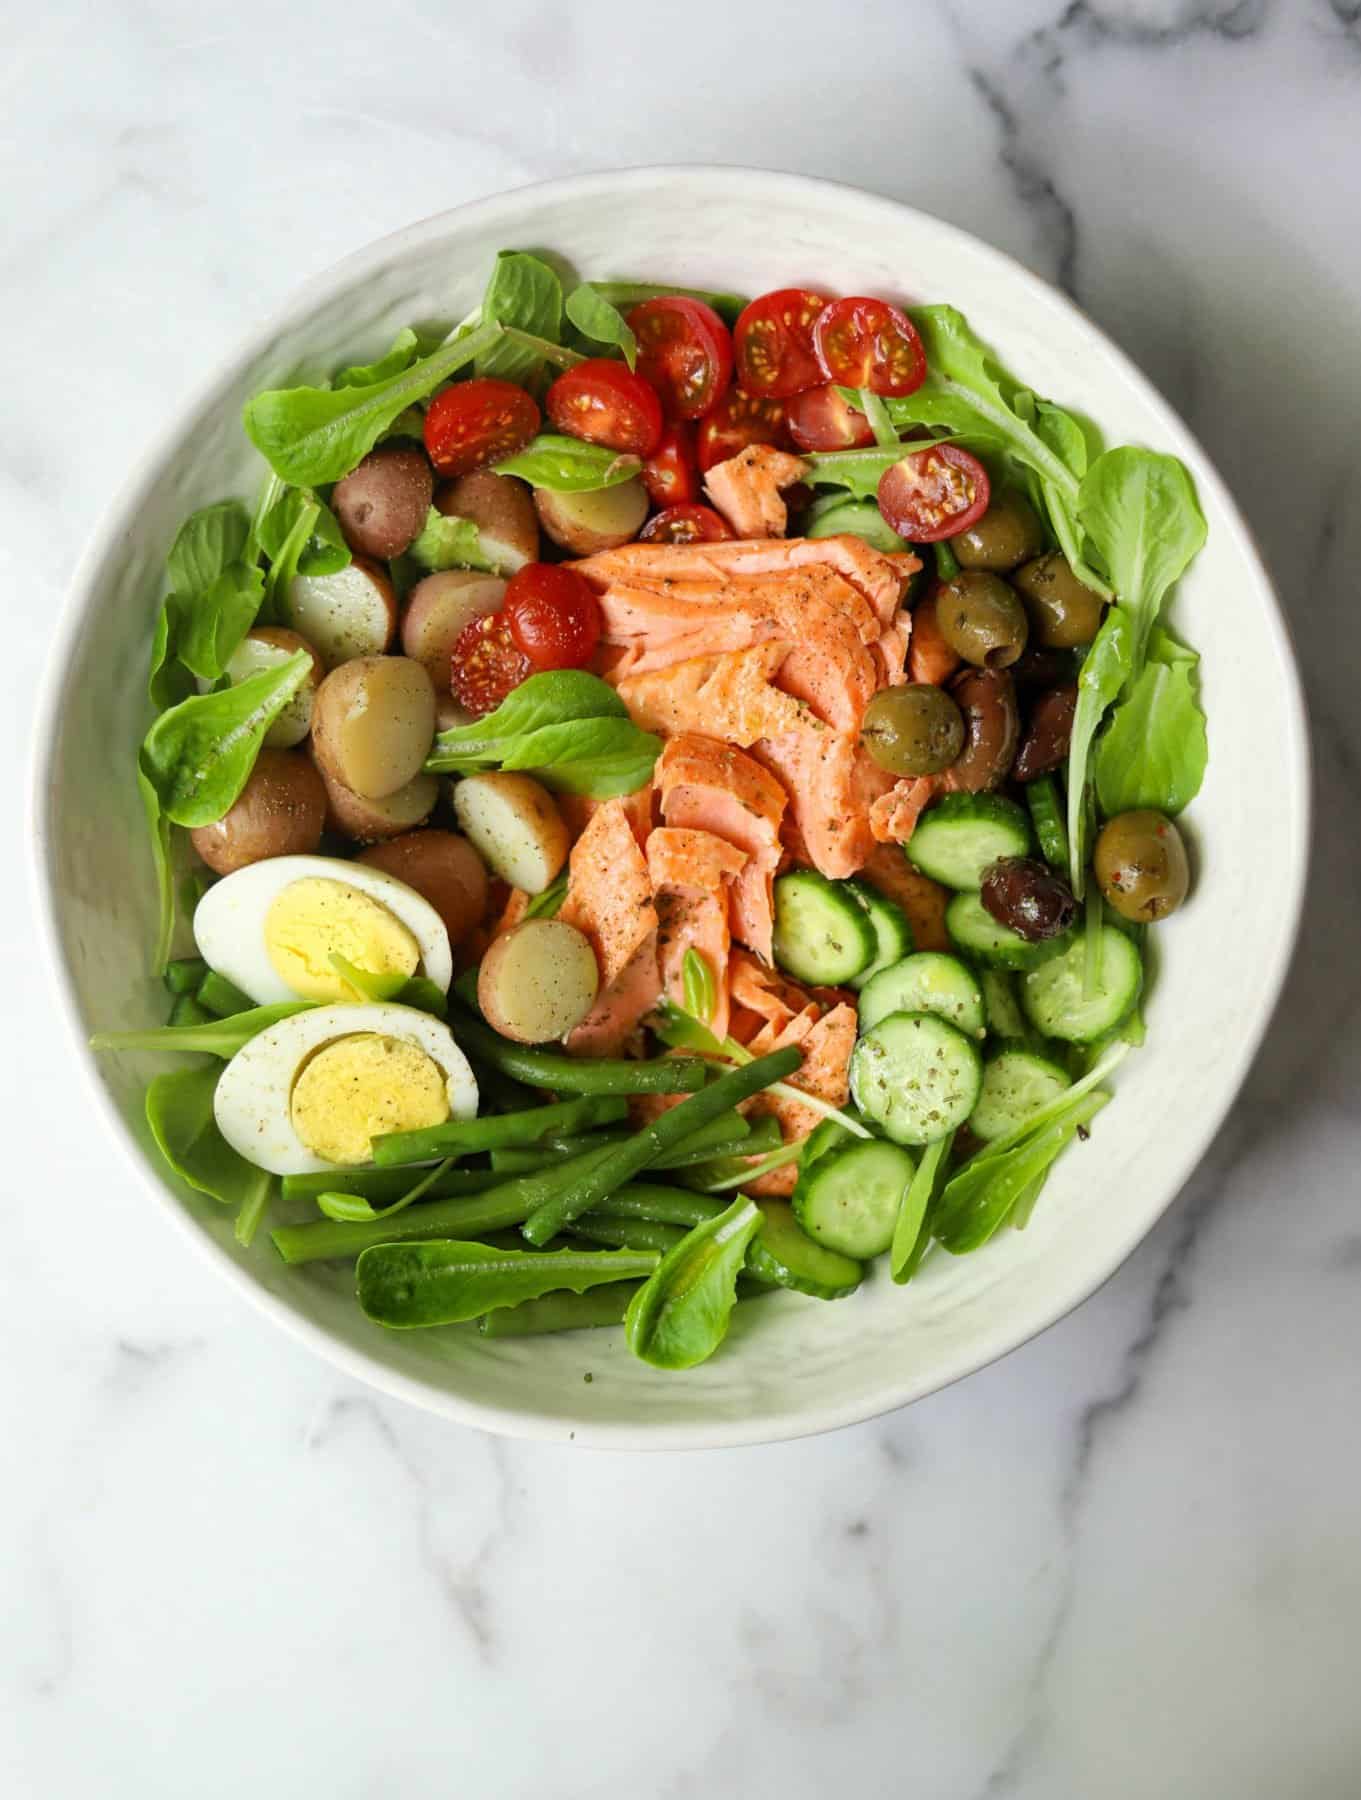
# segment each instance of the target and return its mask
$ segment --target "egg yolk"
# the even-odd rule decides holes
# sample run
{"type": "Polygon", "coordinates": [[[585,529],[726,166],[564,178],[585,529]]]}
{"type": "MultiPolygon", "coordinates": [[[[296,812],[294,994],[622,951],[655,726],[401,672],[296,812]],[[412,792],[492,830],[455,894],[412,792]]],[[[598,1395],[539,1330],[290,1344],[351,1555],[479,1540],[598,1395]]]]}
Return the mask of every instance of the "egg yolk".
{"type": "Polygon", "coordinates": [[[366,893],[343,882],[319,877],[308,877],[289,884],[278,893],[264,917],[264,941],[270,961],[277,974],[302,998],[322,1002],[352,1002],[357,996],[329,959],[334,954],[371,975],[411,977],[421,961],[418,942],[406,926],[386,907],[366,893]]]}
{"type": "Polygon", "coordinates": [[[375,1033],[359,1033],[331,1041],[309,1059],[295,1081],[290,1098],[290,1120],[299,1139],[314,1155],[333,1163],[354,1166],[371,1161],[371,1138],[390,1132],[425,1128],[443,1123],[451,1116],[444,1070],[422,1049],[408,1040],[375,1033]]]}

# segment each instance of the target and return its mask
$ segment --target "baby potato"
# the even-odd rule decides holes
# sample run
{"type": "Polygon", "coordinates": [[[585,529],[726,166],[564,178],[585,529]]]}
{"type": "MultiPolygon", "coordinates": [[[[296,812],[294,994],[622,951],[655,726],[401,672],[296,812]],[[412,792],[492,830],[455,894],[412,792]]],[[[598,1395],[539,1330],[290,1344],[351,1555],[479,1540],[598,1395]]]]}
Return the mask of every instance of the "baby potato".
{"type": "Polygon", "coordinates": [[[402,624],[401,639],[403,654],[424,665],[438,694],[449,692],[453,649],[461,633],[469,621],[498,611],[503,603],[506,585],[502,578],[474,571],[450,570],[429,575],[417,583],[410,594],[402,624]]]}
{"type": "Polygon", "coordinates": [[[539,530],[531,494],[525,482],[484,468],[440,485],[434,496],[434,507],[443,515],[471,519],[477,527],[481,549],[501,574],[511,575],[539,556],[539,530]]]}
{"type": "Polygon", "coordinates": [[[453,944],[458,942],[486,916],[489,886],[485,865],[471,844],[458,834],[434,828],[408,832],[362,851],[357,860],[403,881],[431,904],[443,921],[453,944]]]}
{"type": "Polygon", "coordinates": [[[324,785],[327,828],[358,843],[371,844],[395,838],[422,825],[434,808],[439,796],[439,784],[437,776],[421,773],[394,793],[379,799],[371,799],[359,795],[321,771],[320,777],[324,785]]]}
{"type": "Polygon", "coordinates": [[[328,576],[296,577],[290,582],[285,602],[286,621],[312,645],[329,669],[355,658],[382,654],[391,645],[397,628],[398,608],[395,591],[386,571],[368,557],[356,556],[346,568],[328,576]]]}
{"type": "Polygon", "coordinates": [[[613,487],[583,493],[559,493],[543,488],[534,489],[533,502],[543,529],[556,544],[579,555],[588,555],[623,545],[635,537],[648,513],[648,497],[642,482],[636,478],[613,487]]]}
{"type": "Polygon", "coordinates": [[[425,525],[433,494],[433,473],[424,452],[413,444],[383,444],[365,457],[353,471],[334,486],[330,503],[346,540],[353,552],[386,561],[403,553],[425,525]]]}
{"type": "Polygon", "coordinates": [[[318,690],[313,711],[313,754],[323,773],[364,799],[382,799],[408,784],[419,774],[432,746],[435,728],[435,694],[429,675],[420,663],[404,656],[354,658],[330,672],[318,690]]]}
{"type": "Polygon", "coordinates": [[[316,692],[325,673],[321,660],[311,646],[296,632],[281,627],[256,627],[247,634],[226,665],[226,673],[233,686],[252,675],[278,666],[300,651],[305,651],[312,657],[312,667],[298,691],[269,728],[264,739],[264,746],[277,749],[290,748],[302,741],[309,731],[316,692]]]}
{"type": "Polygon", "coordinates": [[[535,1044],[561,1038],[586,1016],[595,1001],[600,979],[594,951],[582,932],[558,920],[535,919],[526,921],[495,938],[480,962],[477,990],[478,1005],[488,1023],[505,1037],[520,1043],[535,1044]]]}
{"type": "Polygon", "coordinates": [[[326,819],[328,797],[321,777],[305,755],[294,750],[262,748],[242,793],[222,819],[190,832],[191,846],[204,863],[217,874],[226,875],[269,857],[313,854],[319,846],[326,819]]]}
{"type": "Polygon", "coordinates": [[[567,860],[570,834],[550,794],[540,783],[527,775],[502,771],[469,775],[453,787],[453,807],[462,830],[495,875],[530,894],[540,893],[554,880],[567,860]]]}

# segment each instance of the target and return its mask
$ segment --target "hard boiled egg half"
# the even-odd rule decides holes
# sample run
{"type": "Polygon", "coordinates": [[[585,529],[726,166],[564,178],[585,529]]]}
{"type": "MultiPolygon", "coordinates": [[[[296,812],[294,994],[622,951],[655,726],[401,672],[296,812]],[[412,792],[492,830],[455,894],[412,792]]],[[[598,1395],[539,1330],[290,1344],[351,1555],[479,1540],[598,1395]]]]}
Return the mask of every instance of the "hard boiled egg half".
{"type": "Polygon", "coordinates": [[[478,1086],[467,1060],[444,1023],[418,1010],[391,1004],[345,1004],[319,1007],[282,1019],[250,1039],[226,1064],[216,1087],[214,1108],[217,1126],[228,1143],[251,1163],[274,1174],[302,1174],[369,1164],[372,1138],[388,1132],[424,1128],[477,1115],[478,1086]]]}
{"type": "Polygon", "coordinates": [[[301,855],[270,858],[233,872],[206,891],[194,914],[194,935],[204,960],[260,1005],[304,999],[323,1003],[353,1001],[357,995],[332,958],[374,977],[405,978],[422,974],[446,992],[453,974],[449,933],[434,908],[418,892],[384,871],[337,859],[301,855]]]}

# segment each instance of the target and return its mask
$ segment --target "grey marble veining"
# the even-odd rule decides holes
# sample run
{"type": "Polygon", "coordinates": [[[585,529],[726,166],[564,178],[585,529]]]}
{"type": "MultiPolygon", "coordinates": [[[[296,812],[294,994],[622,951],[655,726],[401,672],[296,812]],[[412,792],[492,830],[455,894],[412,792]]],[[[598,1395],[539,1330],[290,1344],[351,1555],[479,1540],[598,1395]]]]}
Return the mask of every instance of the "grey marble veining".
{"type": "Polygon", "coordinates": [[[706,1457],[631,1458],[498,1443],[405,1410],[345,1381],[248,1313],[165,1230],[98,1135],[80,1128],[79,1090],[48,1006],[17,871],[3,889],[9,1222],[1,1268],[0,1792],[10,1796],[440,1795],[470,1785],[501,1799],[869,1795],[1349,1799],[1361,1791],[1361,1722],[1351,1693],[1361,1609],[1357,1377],[1361,1364],[1361,835],[1358,831],[1361,526],[1361,10],[1349,0],[856,5],[659,8],[593,3],[294,8],[247,1],[212,17],[182,2],[55,4],[6,21],[0,312],[7,358],[0,543],[13,645],[0,741],[14,766],[27,759],[30,695],[62,589],[96,509],[201,372],[266,306],[355,243],[466,197],[558,172],[653,160],[745,161],[839,175],[956,219],[1065,286],[1182,409],[1236,491],[1275,571],[1300,649],[1315,727],[1319,832],[1304,934],[1280,1014],[1232,1117],[1185,1192],[1121,1272],[1078,1313],[1002,1364],[904,1413],[819,1441],[706,1457]]]}

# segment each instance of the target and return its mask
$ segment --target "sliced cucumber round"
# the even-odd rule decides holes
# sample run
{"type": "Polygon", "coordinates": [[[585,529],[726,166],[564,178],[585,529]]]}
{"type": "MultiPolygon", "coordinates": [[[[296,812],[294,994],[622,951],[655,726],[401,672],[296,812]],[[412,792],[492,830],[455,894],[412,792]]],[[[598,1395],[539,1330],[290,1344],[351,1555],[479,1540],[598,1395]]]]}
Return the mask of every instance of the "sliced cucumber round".
{"type": "Polygon", "coordinates": [[[773,953],[776,964],[798,980],[816,985],[843,985],[865,970],[876,954],[876,932],[864,908],[840,885],[811,870],[798,870],[779,877],[774,884],[775,907],[773,953]]]}
{"type": "Polygon", "coordinates": [[[882,1019],[895,1012],[930,1012],[941,1016],[971,1037],[981,1039],[985,1033],[985,1011],[979,982],[971,970],[955,956],[940,952],[920,952],[907,956],[872,978],[862,989],[858,1006],[859,1031],[868,1031],[882,1019]]]}
{"type": "Polygon", "coordinates": [[[862,1140],[837,1153],[820,1159],[800,1180],[792,1197],[793,1212],[806,1234],[825,1247],[859,1259],[873,1258],[890,1248],[903,1196],[915,1171],[914,1159],[901,1146],[876,1140],[862,1140]]]}
{"type": "Polygon", "coordinates": [[[1076,1043],[1089,1043],[1119,1025],[1136,1003],[1142,983],[1142,963],[1138,948],[1123,931],[1102,924],[1096,981],[1087,983],[1087,933],[1082,930],[1065,939],[1063,953],[1026,974],[1021,985],[1022,1006],[1034,1026],[1045,1035],[1076,1043]]]}
{"type": "Polygon", "coordinates": [[[980,1096],[968,1122],[970,1130],[981,1140],[991,1141],[1022,1125],[1028,1117],[1057,1097],[1071,1085],[1069,1076],[1058,1064],[1049,1059],[1027,1051],[1011,1049],[1000,1052],[985,1063],[980,1096]]]}
{"type": "Polygon", "coordinates": [[[861,1264],[812,1240],[799,1225],[788,1202],[762,1198],[756,1202],[764,1217],[764,1225],[748,1248],[745,1267],[750,1275],[816,1298],[834,1300],[854,1292],[864,1276],[861,1264]]]}
{"type": "Polygon", "coordinates": [[[947,934],[959,951],[985,966],[1022,971],[1032,969],[1062,953],[1070,941],[1069,936],[1037,942],[1030,941],[994,919],[987,911],[977,893],[961,892],[952,897],[946,907],[945,922],[947,934]]]}
{"type": "Polygon", "coordinates": [[[981,1085],[983,1063],[972,1039],[934,1013],[891,1013],[858,1040],[850,1063],[850,1086],[856,1105],[896,1143],[920,1147],[962,1125],[975,1106],[981,1085]]]}
{"type": "Polygon", "coordinates": [[[1010,974],[1001,969],[984,967],[979,976],[988,1033],[993,1036],[1008,1040],[1023,1039],[1028,1036],[1028,1027],[1021,1010],[1010,974]]]}
{"type": "Polygon", "coordinates": [[[922,816],[905,848],[908,858],[919,871],[952,889],[978,891],[987,868],[999,858],[1027,855],[1031,844],[1029,820],[1025,808],[1003,796],[989,793],[967,794],[947,794],[922,816]]]}
{"type": "Polygon", "coordinates": [[[911,927],[902,909],[867,883],[855,878],[841,882],[841,887],[860,905],[868,917],[876,938],[876,952],[870,964],[849,983],[853,988],[862,989],[875,974],[911,953],[914,941],[911,927]]]}

